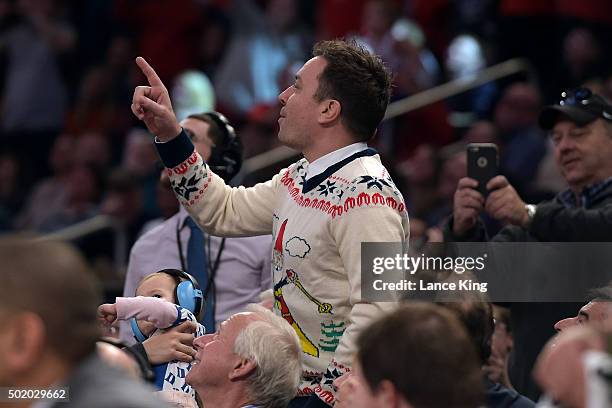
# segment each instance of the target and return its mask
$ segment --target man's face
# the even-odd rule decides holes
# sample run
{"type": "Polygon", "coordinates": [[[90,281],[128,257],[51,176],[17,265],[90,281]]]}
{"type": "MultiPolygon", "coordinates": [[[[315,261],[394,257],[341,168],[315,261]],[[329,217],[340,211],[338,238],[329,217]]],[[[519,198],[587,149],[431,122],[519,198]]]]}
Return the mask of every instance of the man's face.
{"type": "Polygon", "coordinates": [[[571,327],[577,326],[588,323],[592,323],[600,325],[605,323],[609,316],[609,314],[611,303],[606,301],[591,301],[580,309],[577,316],[561,320],[554,325],[554,327],[557,331],[561,332],[571,327]]]}
{"type": "Polygon", "coordinates": [[[221,324],[217,332],[198,337],[194,340],[193,344],[197,351],[192,368],[189,372],[186,378],[188,384],[192,385],[199,393],[204,394],[212,388],[221,389],[230,382],[230,375],[233,369],[240,360],[240,357],[234,353],[234,347],[235,341],[240,332],[250,323],[258,319],[254,313],[240,313],[232,316],[221,324]]]}
{"type": "Polygon", "coordinates": [[[604,180],[612,175],[612,135],[608,134],[603,119],[598,119],[582,127],[577,126],[574,122],[562,119],[555,124],[552,133],[555,159],[563,176],[571,188],[575,191],[581,191],[584,187],[604,180]]]}
{"type": "Polygon", "coordinates": [[[210,158],[212,152],[212,148],[214,144],[208,134],[210,126],[208,123],[199,119],[191,118],[187,118],[180,122],[180,125],[192,135],[192,141],[196,150],[202,157],[205,162],[210,158]]]}
{"type": "Polygon", "coordinates": [[[322,57],[318,56],[311,59],[300,69],[296,75],[295,83],[280,94],[278,98],[282,106],[279,121],[279,140],[288,147],[301,151],[310,146],[313,135],[316,131],[318,124],[319,111],[321,104],[314,98],[319,85],[319,77],[326,65],[326,60],[322,57]]]}

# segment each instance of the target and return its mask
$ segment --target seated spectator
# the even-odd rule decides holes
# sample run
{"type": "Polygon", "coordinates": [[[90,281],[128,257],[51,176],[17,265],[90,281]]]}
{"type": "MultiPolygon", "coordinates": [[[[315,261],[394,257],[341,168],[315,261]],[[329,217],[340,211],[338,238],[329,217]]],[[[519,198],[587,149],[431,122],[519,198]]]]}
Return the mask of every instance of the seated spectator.
{"type": "MultiPolygon", "coordinates": [[[[50,209],[44,218],[40,219],[39,232],[54,232],[90,218],[97,215],[98,211],[97,207],[102,189],[102,182],[98,171],[92,166],[82,164],[74,166],[66,176],[66,180],[64,181],[65,199],[62,207],[57,207],[54,211],[50,209]]],[[[57,194],[62,194],[61,189],[57,194]]]]}
{"type": "MultiPolygon", "coordinates": [[[[173,269],[165,269],[149,275],[142,280],[136,290],[137,297],[127,298],[118,297],[115,304],[104,304],[98,307],[98,317],[109,325],[118,320],[130,320],[134,336],[140,342],[166,329],[176,326],[186,321],[197,323],[198,319],[202,312],[203,302],[202,293],[194,278],[182,271],[173,269]]],[[[155,384],[167,400],[183,406],[196,406],[195,393],[185,382],[185,375],[191,369],[191,364],[180,361],[173,361],[153,367],[156,374],[155,384]]],[[[205,332],[204,326],[197,324],[196,337],[202,336],[205,332]]]]}
{"type": "Polygon", "coordinates": [[[96,344],[96,349],[99,356],[105,363],[122,371],[135,379],[141,379],[141,370],[137,362],[127,353],[119,347],[104,341],[98,341],[96,344]]]}
{"type": "Polygon", "coordinates": [[[509,356],[513,348],[512,326],[510,320],[510,312],[507,308],[494,305],[493,307],[495,323],[495,327],[492,338],[491,345],[491,355],[483,369],[489,379],[495,383],[499,383],[505,387],[513,389],[509,376],[508,366],[509,362],[509,356]]]}
{"type": "Polygon", "coordinates": [[[541,107],[541,96],[539,90],[532,84],[520,82],[516,82],[507,87],[504,91],[494,110],[494,123],[497,129],[500,149],[500,172],[505,175],[517,191],[523,196],[528,194],[533,195],[533,182],[537,174],[540,163],[546,153],[546,140],[542,131],[537,125],[538,113],[541,107]]]}
{"type": "Polygon", "coordinates": [[[247,312],[235,314],[221,324],[218,332],[198,338],[193,342],[198,351],[194,362],[194,366],[187,376],[187,383],[194,387],[206,406],[221,408],[237,408],[241,407],[276,408],[285,407],[296,394],[301,374],[301,359],[302,353],[297,335],[292,327],[282,318],[260,306],[251,305],[247,312]]]}
{"type": "MultiPolygon", "coordinates": [[[[492,349],[492,338],[495,328],[492,305],[482,296],[474,294],[473,298],[469,298],[463,301],[452,301],[439,304],[455,313],[465,326],[472,341],[478,353],[481,366],[484,366],[490,358],[492,349]]],[[[484,383],[486,387],[486,407],[491,408],[530,408],[535,406],[534,402],[499,383],[492,381],[484,374],[484,383]]]]}
{"type": "Polygon", "coordinates": [[[548,343],[539,357],[534,372],[534,376],[546,394],[538,406],[546,408],[562,407],[566,408],[607,407],[612,406],[612,388],[609,380],[612,373],[612,360],[608,349],[609,340],[608,336],[593,327],[585,326],[568,328],[548,343]]]}
{"type": "MultiPolygon", "coordinates": [[[[461,178],[455,193],[453,214],[445,229],[445,241],[488,241],[488,235],[479,215],[484,212],[507,226],[489,240],[495,242],[570,242],[609,241],[612,204],[612,111],[612,105],[586,88],[563,92],[558,103],[547,107],[540,113],[539,124],[545,130],[550,131],[554,147],[555,160],[569,188],[558,194],[554,200],[542,202],[537,205],[526,204],[506,177],[498,176],[490,180],[486,187],[490,191],[486,198],[476,191],[477,181],[469,178],[461,178]]],[[[561,318],[574,313],[578,305],[571,303],[514,303],[510,306],[514,338],[514,349],[510,359],[510,376],[513,384],[519,392],[535,400],[539,397],[539,392],[531,377],[533,364],[542,347],[553,334],[552,325],[561,318]]]]}
{"type": "Polygon", "coordinates": [[[49,154],[49,166],[52,172],[51,176],[37,182],[30,191],[26,199],[24,207],[15,222],[17,229],[24,229],[39,230],[41,223],[52,214],[60,212],[66,204],[68,187],[70,178],[70,174],[75,162],[75,140],[73,136],[66,134],[62,134],[56,139],[49,154]]]}
{"type": "Polygon", "coordinates": [[[362,407],[463,408],[475,408],[482,402],[483,390],[478,360],[471,341],[464,327],[452,313],[438,306],[425,303],[411,303],[375,322],[359,336],[357,356],[353,365],[353,373],[342,387],[349,387],[349,393],[339,391],[340,407],[362,407]]]}
{"type": "Polygon", "coordinates": [[[93,276],[80,255],[64,243],[9,236],[0,239],[0,261],[3,266],[3,283],[0,287],[0,323],[3,328],[0,335],[0,384],[7,387],[32,389],[53,388],[60,384],[69,388],[69,401],[60,405],[67,407],[161,407],[166,406],[154,397],[151,389],[131,379],[127,375],[103,362],[95,351],[99,332],[96,322],[96,308],[100,298],[93,276]]]}
{"type": "Polygon", "coordinates": [[[560,320],[553,326],[559,333],[568,329],[568,328],[588,323],[601,327],[607,325],[612,324],[612,296],[612,286],[608,286],[591,291],[592,300],[581,308],[578,313],[577,316],[560,320]]]}

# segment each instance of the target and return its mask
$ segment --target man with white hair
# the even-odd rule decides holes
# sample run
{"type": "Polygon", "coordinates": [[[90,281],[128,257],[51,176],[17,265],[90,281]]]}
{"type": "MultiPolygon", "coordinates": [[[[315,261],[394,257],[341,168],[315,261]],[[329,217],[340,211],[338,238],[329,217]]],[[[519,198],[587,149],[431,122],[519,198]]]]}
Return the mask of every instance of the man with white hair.
{"type": "Polygon", "coordinates": [[[221,324],[217,332],[196,338],[193,343],[197,350],[194,366],[186,377],[187,381],[197,392],[206,406],[221,408],[275,408],[285,407],[296,394],[301,377],[301,350],[299,340],[295,331],[284,319],[259,305],[250,305],[247,312],[235,314],[221,324]]]}

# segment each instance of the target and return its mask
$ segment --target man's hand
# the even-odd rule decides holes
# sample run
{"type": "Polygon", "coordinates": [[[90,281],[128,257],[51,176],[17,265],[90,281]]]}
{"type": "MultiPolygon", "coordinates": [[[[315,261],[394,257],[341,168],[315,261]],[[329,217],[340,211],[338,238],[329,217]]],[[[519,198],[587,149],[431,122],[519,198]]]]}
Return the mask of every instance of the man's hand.
{"type": "Polygon", "coordinates": [[[507,179],[503,176],[496,176],[487,183],[487,189],[492,190],[486,201],[485,208],[488,214],[495,219],[505,224],[511,224],[524,227],[528,224],[529,219],[525,203],[521,199],[515,189],[509,183],[507,179]]]}
{"type": "Polygon", "coordinates": [[[149,358],[149,362],[153,365],[165,363],[176,360],[184,362],[191,362],[196,354],[196,350],[193,347],[194,334],[197,328],[196,324],[191,321],[186,321],[181,324],[173,328],[162,334],[153,336],[142,343],[149,358]]]}
{"type": "Polygon", "coordinates": [[[116,304],[103,304],[98,307],[97,312],[97,316],[98,320],[102,321],[106,326],[110,326],[116,321],[117,315],[116,304]]]}
{"type": "Polygon", "coordinates": [[[354,385],[351,377],[353,372],[347,372],[333,381],[333,384],[337,391],[334,406],[334,408],[343,408],[350,407],[350,398],[354,391],[354,385]]]}
{"type": "Polygon", "coordinates": [[[152,67],[141,57],[136,57],[136,63],[148,80],[149,86],[139,86],[135,88],[131,108],[134,115],[144,122],[150,132],[164,142],[171,140],[180,134],[181,128],[174,114],[168,92],[161,80],[152,67]]]}
{"type": "Polygon", "coordinates": [[[483,210],[485,199],[476,189],[478,182],[470,178],[466,177],[459,180],[457,189],[454,195],[453,220],[453,234],[457,237],[462,237],[471,229],[476,225],[479,213],[483,210]]]}

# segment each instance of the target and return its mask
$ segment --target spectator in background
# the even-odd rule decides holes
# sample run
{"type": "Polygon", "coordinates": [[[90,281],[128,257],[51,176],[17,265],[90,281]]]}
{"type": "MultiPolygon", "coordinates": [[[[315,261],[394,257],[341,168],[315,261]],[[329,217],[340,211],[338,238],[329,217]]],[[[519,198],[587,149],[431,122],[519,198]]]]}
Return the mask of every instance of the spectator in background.
{"type": "Polygon", "coordinates": [[[66,123],[67,130],[72,133],[76,134],[99,131],[104,132],[108,131],[111,127],[115,112],[115,107],[112,98],[112,91],[114,87],[113,79],[108,71],[102,66],[96,66],[91,68],[86,72],[79,85],[76,99],[72,108],[68,113],[66,123]]]}
{"type": "Polygon", "coordinates": [[[62,206],[54,212],[49,212],[45,218],[40,222],[39,232],[54,232],[90,218],[94,216],[98,213],[98,205],[102,192],[103,186],[100,174],[95,168],[85,165],[76,165],[67,176],[66,183],[66,199],[62,206]]]}
{"type": "MultiPolygon", "coordinates": [[[[450,43],[446,52],[445,65],[450,80],[470,80],[477,76],[479,72],[487,67],[487,60],[482,46],[479,40],[472,35],[463,34],[455,37],[450,43]]],[[[449,108],[455,116],[450,119],[455,127],[465,127],[470,122],[487,117],[492,109],[494,101],[498,93],[497,86],[494,82],[489,82],[475,88],[452,97],[448,100],[449,108]]]]}
{"type": "Polygon", "coordinates": [[[129,171],[119,168],[112,171],[108,179],[106,193],[100,205],[100,214],[109,215],[115,217],[125,229],[127,236],[127,246],[126,250],[132,246],[144,224],[149,218],[144,212],[142,187],[136,175],[129,171]]]}
{"type": "MultiPolygon", "coordinates": [[[[454,197],[453,215],[445,228],[445,241],[488,241],[488,235],[478,215],[485,210],[490,216],[507,225],[490,240],[497,242],[519,242],[538,241],[545,242],[608,241],[610,237],[612,201],[612,106],[599,96],[583,88],[562,93],[558,104],[548,106],[540,113],[539,124],[543,129],[551,131],[555,160],[570,188],[558,194],[554,200],[543,202],[536,206],[526,205],[505,177],[499,175],[488,182],[487,188],[490,192],[486,200],[476,189],[477,181],[465,177],[459,181],[454,197]]],[[[538,398],[539,393],[531,379],[531,368],[544,343],[553,335],[552,325],[560,318],[575,313],[576,305],[560,303],[511,303],[510,305],[514,335],[514,351],[511,356],[510,367],[511,381],[518,391],[534,400],[538,398]]]]}
{"type": "Polygon", "coordinates": [[[358,408],[372,407],[389,408],[393,407],[472,408],[479,406],[483,399],[481,375],[473,345],[464,327],[452,313],[436,305],[425,303],[411,303],[373,323],[360,334],[357,343],[358,350],[351,375],[341,387],[347,387],[346,391],[339,390],[340,399],[338,406],[358,408]]]}
{"type": "Polygon", "coordinates": [[[21,182],[23,175],[23,168],[15,155],[9,152],[0,154],[0,230],[9,230],[13,229],[14,218],[22,206],[25,194],[25,190],[21,182]]]}
{"type": "Polygon", "coordinates": [[[142,188],[143,200],[143,210],[148,218],[153,218],[159,215],[159,210],[156,199],[157,193],[157,187],[159,179],[158,155],[154,147],[150,142],[151,136],[145,129],[135,128],[129,131],[126,137],[123,153],[121,168],[129,172],[135,176],[142,188]]]}
{"type": "Polygon", "coordinates": [[[260,306],[251,305],[247,312],[235,314],[221,324],[217,333],[202,336],[194,339],[194,346],[198,350],[193,367],[187,376],[187,381],[196,391],[201,398],[205,406],[225,408],[255,407],[264,408],[284,408],[295,395],[300,380],[302,355],[298,337],[293,329],[283,318],[260,306]]]}
{"type": "Polygon", "coordinates": [[[486,389],[486,408],[535,408],[534,402],[496,381],[492,381],[486,374],[485,365],[491,356],[493,336],[496,329],[492,306],[485,297],[476,292],[476,294],[466,295],[466,298],[460,301],[454,300],[447,302],[437,303],[454,313],[464,325],[479,357],[480,366],[483,367],[483,379],[486,389]]]}
{"type": "Polygon", "coordinates": [[[105,175],[111,162],[111,154],[108,137],[100,131],[89,131],[78,136],[76,140],[75,153],[75,160],[78,164],[90,166],[105,175]]]}
{"type": "Polygon", "coordinates": [[[261,103],[276,104],[280,89],[277,82],[279,75],[286,67],[303,61],[307,52],[306,36],[300,26],[297,13],[298,9],[296,0],[270,0],[262,10],[254,0],[231,0],[229,11],[232,19],[233,35],[223,59],[213,80],[220,106],[238,114],[244,115],[253,107],[261,103]]]}
{"type": "Polygon", "coordinates": [[[67,407],[161,407],[166,406],[153,397],[152,390],[136,382],[123,373],[106,365],[95,352],[99,333],[96,321],[96,310],[100,295],[92,274],[79,254],[71,247],[63,243],[22,238],[9,236],[0,239],[0,261],[4,268],[3,283],[0,287],[0,322],[3,328],[0,337],[0,384],[13,388],[28,389],[54,388],[61,384],[69,389],[69,401],[61,404],[67,407]]]}
{"type": "Polygon", "coordinates": [[[500,143],[500,171],[526,200],[531,201],[539,197],[533,197],[534,193],[531,184],[535,178],[541,161],[546,153],[546,140],[543,133],[537,126],[538,113],[541,108],[541,99],[539,91],[535,86],[527,83],[518,82],[511,85],[504,90],[501,98],[495,107],[494,116],[494,121],[500,143]]]}
{"type": "Polygon", "coordinates": [[[67,94],[61,70],[61,58],[74,49],[76,38],[73,28],[63,19],[61,3],[57,0],[20,0],[15,3],[19,21],[2,34],[0,40],[0,50],[6,53],[6,68],[4,81],[4,91],[1,97],[2,117],[0,128],[2,132],[2,143],[14,146],[21,160],[27,161],[34,178],[45,176],[48,172],[46,156],[62,126],[67,103],[67,94]],[[31,143],[36,143],[37,149],[31,149],[31,143]]]}
{"type": "Polygon", "coordinates": [[[110,366],[121,370],[133,379],[140,380],[142,379],[142,372],[137,362],[126,352],[122,348],[108,342],[102,341],[98,341],[96,344],[96,350],[100,359],[110,366]]]}
{"type": "Polygon", "coordinates": [[[131,118],[125,115],[124,111],[118,108],[129,95],[129,91],[132,85],[133,76],[130,71],[133,51],[133,45],[131,40],[125,36],[117,35],[111,39],[105,56],[105,60],[87,70],[80,81],[75,87],[78,91],[72,106],[66,118],[66,130],[74,134],[79,134],[87,132],[100,132],[112,138],[123,137],[124,132],[131,124],[131,118]]]}
{"type": "Polygon", "coordinates": [[[581,86],[584,82],[594,78],[600,77],[606,72],[604,64],[604,60],[603,51],[598,38],[595,37],[591,31],[586,28],[575,28],[568,32],[563,41],[562,57],[564,62],[561,66],[564,71],[564,77],[561,78],[560,82],[563,87],[568,88],[581,86]]]}
{"type": "Polygon", "coordinates": [[[66,204],[67,198],[67,192],[71,173],[75,163],[75,140],[73,136],[66,134],[62,134],[55,141],[49,156],[49,165],[52,171],[52,175],[48,178],[39,181],[32,189],[26,199],[25,207],[20,214],[16,222],[16,227],[20,229],[39,230],[43,221],[47,219],[52,214],[60,212],[66,204]]]}
{"type": "MultiPolygon", "coordinates": [[[[229,19],[221,9],[213,6],[205,8],[205,20],[198,45],[197,62],[197,68],[210,78],[215,78],[219,65],[223,58],[230,40],[231,26],[229,19]]],[[[201,105],[200,110],[207,109],[214,109],[214,105],[209,108],[201,105]]]]}
{"type": "Polygon", "coordinates": [[[437,188],[439,177],[441,164],[438,151],[433,146],[426,144],[421,144],[415,150],[411,157],[398,165],[398,173],[406,179],[400,187],[404,194],[405,199],[410,212],[414,217],[420,218],[424,218],[427,211],[437,202],[437,188]]]}
{"type": "Polygon", "coordinates": [[[495,322],[495,327],[492,338],[491,345],[491,355],[483,369],[491,381],[498,383],[509,389],[513,388],[509,378],[508,366],[510,353],[513,348],[512,328],[510,318],[510,311],[506,308],[493,305],[493,310],[495,322]]]}
{"type": "Polygon", "coordinates": [[[501,144],[500,143],[498,135],[498,131],[494,124],[490,121],[485,120],[481,120],[473,123],[463,136],[462,140],[465,144],[476,143],[492,143],[497,145],[501,144]]]}
{"type": "Polygon", "coordinates": [[[115,0],[114,5],[116,23],[122,28],[129,32],[134,33],[134,48],[137,55],[143,55],[158,66],[160,77],[170,84],[178,74],[186,69],[195,68],[197,49],[197,43],[202,25],[202,8],[193,0],[167,0],[147,1],[115,0]]]}

